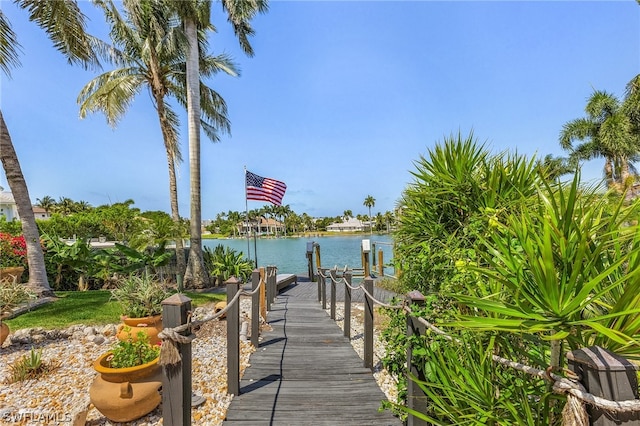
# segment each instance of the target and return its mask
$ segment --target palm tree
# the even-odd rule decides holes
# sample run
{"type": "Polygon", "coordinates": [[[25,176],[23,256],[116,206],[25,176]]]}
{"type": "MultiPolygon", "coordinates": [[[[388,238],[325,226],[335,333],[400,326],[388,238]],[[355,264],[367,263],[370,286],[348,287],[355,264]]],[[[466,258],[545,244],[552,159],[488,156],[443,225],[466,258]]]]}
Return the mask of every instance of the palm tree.
{"type": "Polygon", "coordinates": [[[608,186],[617,188],[621,190],[628,186],[628,182],[630,163],[637,159],[640,149],[637,138],[633,133],[630,119],[615,96],[604,91],[595,91],[588,100],[585,110],[588,117],[575,119],[565,124],[560,135],[560,144],[562,148],[570,151],[570,159],[577,160],[588,160],[601,157],[605,158],[604,175],[608,186]],[[575,147],[572,143],[576,140],[584,140],[587,141],[575,147]]]}
{"type": "Polygon", "coordinates": [[[48,196],[45,196],[41,199],[36,199],[37,205],[38,206],[45,210],[45,211],[48,215],[54,208],[56,204],[56,202],[54,198],[50,196],[46,195],[48,196]]]}
{"type": "MultiPolygon", "coordinates": [[[[111,0],[99,2],[111,27],[111,38],[114,45],[105,59],[121,67],[96,77],[83,88],[78,98],[81,117],[85,117],[88,112],[101,111],[105,114],[110,125],[115,126],[135,96],[145,87],[149,90],[154,106],[157,111],[168,164],[171,214],[175,227],[176,256],[178,275],[186,270],[180,223],[176,177],[176,162],[182,160],[178,140],[179,128],[178,116],[166,99],[170,97],[187,107],[186,82],[184,77],[185,61],[184,52],[186,41],[181,26],[177,25],[173,12],[162,4],[151,0],[125,0],[123,17],[111,0]]],[[[218,129],[229,133],[230,125],[226,115],[227,111],[226,105],[221,96],[201,81],[200,86],[201,95],[200,122],[208,137],[214,142],[219,140],[218,129]]],[[[233,76],[239,75],[234,65],[225,54],[215,57],[200,55],[201,75],[210,76],[221,70],[233,76]]],[[[199,33],[197,43],[206,44],[204,33],[199,33]]],[[[199,49],[204,53],[207,49],[199,49]]]]}
{"type": "Polygon", "coordinates": [[[353,214],[351,210],[344,210],[343,215],[343,217],[344,221],[348,221],[352,216],[353,218],[353,214]]]}
{"type": "MultiPolygon", "coordinates": [[[[199,29],[214,29],[210,22],[211,6],[211,0],[186,0],[175,2],[171,2],[183,23],[188,42],[186,67],[187,99],[189,143],[190,185],[190,249],[185,282],[206,283],[208,279],[204,265],[201,236],[200,145],[199,111],[200,101],[200,94],[197,83],[199,79],[199,45],[197,41],[197,34],[199,29]]],[[[247,38],[255,33],[250,25],[250,20],[258,13],[267,12],[267,0],[244,1],[240,0],[222,0],[221,4],[231,24],[243,50],[249,56],[253,56],[253,50],[247,38]]]]}
{"type": "Polygon", "coordinates": [[[394,218],[393,215],[394,214],[390,211],[386,211],[384,215],[384,217],[386,224],[386,232],[389,233],[390,229],[390,225],[394,218]]]}
{"type": "MultiPolygon", "coordinates": [[[[85,17],[80,11],[76,1],[70,0],[50,1],[28,0],[16,0],[18,7],[28,10],[30,20],[43,29],[52,41],[55,48],[67,57],[69,63],[82,65],[86,67],[99,65],[91,42],[85,31],[85,17]]],[[[52,293],[47,277],[43,253],[40,243],[40,235],[36,224],[28,189],[7,125],[0,109],[0,157],[9,186],[13,194],[21,221],[22,230],[27,244],[27,259],[29,271],[29,279],[28,284],[34,292],[43,295],[48,295],[52,293]]],[[[4,14],[0,10],[0,69],[9,76],[12,68],[19,64],[17,38],[4,14]]]]}
{"type": "Polygon", "coordinates": [[[376,205],[375,204],[375,198],[372,197],[374,196],[368,195],[365,199],[363,205],[367,207],[368,207],[369,213],[369,220],[370,234],[372,234],[372,227],[371,222],[372,224],[371,208],[376,205]]]}
{"type": "Polygon", "coordinates": [[[69,198],[67,197],[61,197],[57,203],[56,206],[56,211],[64,216],[67,216],[75,212],[75,202],[69,198]]]}

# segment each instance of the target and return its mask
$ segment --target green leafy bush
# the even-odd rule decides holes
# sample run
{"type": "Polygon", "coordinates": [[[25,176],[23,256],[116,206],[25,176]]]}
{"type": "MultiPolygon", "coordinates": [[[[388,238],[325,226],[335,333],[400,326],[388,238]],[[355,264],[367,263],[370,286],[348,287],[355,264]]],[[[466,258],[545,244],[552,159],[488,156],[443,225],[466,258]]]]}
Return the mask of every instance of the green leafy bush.
{"type": "Polygon", "coordinates": [[[124,341],[119,341],[111,350],[112,354],[106,359],[110,368],[124,368],[133,367],[151,362],[159,356],[160,350],[160,345],[150,345],[148,335],[141,331],[137,333],[137,340],[135,341],[131,338],[124,341]]]}
{"type": "Polygon", "coordinates": [[[243,252],[238,252],[231,248],[221,245],[217,245],[213,250],[205,246],[203,255],[206,268],[212,277],[216,277],[217,285],[221,285],[226,280],[233,276],[245,282],[250,277],[253,270],[253,262],[244,257],[243,252]]]}

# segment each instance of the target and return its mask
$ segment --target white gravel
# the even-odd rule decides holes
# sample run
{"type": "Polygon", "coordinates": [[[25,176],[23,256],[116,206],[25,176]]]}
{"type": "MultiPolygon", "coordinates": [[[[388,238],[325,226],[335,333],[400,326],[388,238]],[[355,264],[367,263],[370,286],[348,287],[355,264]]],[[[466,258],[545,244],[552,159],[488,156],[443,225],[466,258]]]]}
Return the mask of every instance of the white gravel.
{"type": "MultiPolygon", "coordinates": [[[[110,325],[97,327],[77,325],[64,330],[24,329],[11,334],[0,350],[0,425],[65,425],[112,426],[121,424],[109,422],[89,401],[89,388],[97,374],[92,366],[93,362],[116,341],[115,335],[116,325],[110,325]],[[10,366],[23,355],[28,354],[32,348],[42,351],[42,357],[45,362],[58,365],[52,372],[37,379],[10,384],[6,383],[11,371],[10,366]]],[[[227,394],[226,373],[226,322],[216,320],[205,323],[196,333],[197,338],[192,342],[193,392],[206,398],[205,403],[192,410],[192,420],[195,425],[214,426],[221,425],[233,396],[227,394]]],[[[383,345],[374,332],[374,375],[380,387],[390,400],[396,400],[396,382],[381,366],[380,358],[384,353],[383,345]]],[[[359,356],[363,358],[363,325],[358,311],[362,312],[362,304],[354,304],[352,310],[352,344],[359,356]]],[[[133,426],[163,425],[161,409],[157,408],[145,417],[127,424],[133,426]]],[[[241,342],[241,375],[249,364],[249,358],[254,349],[250,342],[241,342]]],[[[248,320],[251,312],[251,299],[242,299],[241,304],[242,321],[248,320]]],[[[337,324],[343,327],[343,309],[337,306],[337,324]]]]}

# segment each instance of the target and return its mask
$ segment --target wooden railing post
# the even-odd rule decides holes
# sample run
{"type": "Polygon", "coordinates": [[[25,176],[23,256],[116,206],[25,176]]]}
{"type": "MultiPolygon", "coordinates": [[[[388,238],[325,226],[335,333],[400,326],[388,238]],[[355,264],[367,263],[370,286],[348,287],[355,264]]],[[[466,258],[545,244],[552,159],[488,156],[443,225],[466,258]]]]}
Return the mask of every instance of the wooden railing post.
{"type": "Polygon", "coordinates": [[[321,280],[324,280],[323,275],[325,275],[326,271],[320,268],[318,268],[317,293],[318,301],[319,302],[321,302],[322,298],[321,294],[322,290],[322,287],[321,280]]]}
{"type": "MultiPolygon", "coordinates": [[[[407,377],[407,404],[408,408],[423,413],[427,412],[427,397],[419,386],[411,378],[407,377]]],[[[407,335],[409,342],[412,335],[422,335],[426,328],[414,317],[407,315],[407,335]]],[[[425,379],[413,362],[413,352],[410,344],[407,350],[407,372],[420,379],[425,379]]],[[[415,305],[423,306],[425,302],[424,296],[418,291],[411,291],[406,297],[409,306],[415,305]]],[[[428,423],[421,419],[409,414],[407,421],[408,426],[428,425],[428,423]]]]}
{"type": "Polygon", "coordinates": [[[277,294],[277,281],[276,272],[277,268],[274,266],[267,266],[267,310],[271,312],[271,306],[274,301],[277,294]]]}
{"type": "Polygon", "coordinates": [[[313,256],[313,249],[315,244],[312,240],[311,242],[307,242],[306,250],[306,254],[308,265],[308,272],[311,283],[315,281],[314,277],[313,256]]]}
{"type": "Polygon", "coordinates": [[[335,321],[336,315],[336,286],[337,272],[335,269],[330,271],[331,282],[330,301],[330,318],[335,321]]]}
{"type": "MultiPolygon", "coordinates": [[[[180,364],[163,366],[162,392],[163,424],[169,426],[191,426],[192,375],[192,350],[191,343],[176,343],[181,359],[180,364]]],[[[191,299],[181,293],[177,293],[164,300],[162,304],[162,314],[163,328],[174,328],[187,323],[188,314],[191,310],[191,299]]],[[[186,331],[181,334],[186,335],[186,331]]]]}
{"type": "MultiPolygon", "coordinates": [[[[369,368],[373,370],[373,329],[374,323],[373,319],[374,309],[374,303],[371,297],[365,293],[364,332],[364,367],[369,368]]],[[[364,288],[369,294],[373,295],[374,281],[372,277],[366,276],[363,282],[364,288]]]]}
{"type": "Polygon", "coordinates": [[[321,277],[319,277],[319,279],[321,282],[321,291],[322,305],[322,309],[325,310],[326,308],[327,303],[326,296],[326,279],[321,277]]]}
{"type": "Polygon", "coordinates": [[[344,330],[344,336],[350,339],[350,331],[351,309],[352,291],[350,287],[349,287],[352,283],[352,273],[349,271],[344,273],[345,285],[345,290],[344,313],[344,324],[343,322],[344,330]]]}
{"type": "Polygon", "coordinates": [[[375,257],[376,249],[376,244],[375,242],[371,242],[372,264],[373,270],[377,269],[376,268],[376,255],[375,257]]]}
{"type": "MultiPolygon", "coordinates": [[[[568,367],[580,377],[580,381],[588,393],[612,401],[620,401],[638,399],[638,382],[636,373],[637,367],[626,359],[601,347],[595,346],[587,348],[583,348],[567,353],[568,367]]],[[[589,424],[594,426],[635,425],[640,424],[640,412],[617,413],[604,411],[596,407],[592,407],[587,404],[587,412],[589,416],[589,424]]]]}
{"type": "MultiPolygon", "coordinates": [[[[227,312],[226,316],[227,326],[227,370],[228,394],[239,396],[240,393],[240,379],[239,375],[240,363],[240,336],[239,311],[239,300],[232,305],[227,312]]],[[[227,300],[229,304],[240,288],[240,281],[235,277],[230,277],[225,283],[227,291],[227,300]]]]}
{"type": "Polygon", "coordinates": [[[251,278],[253,294],[252,295],[251,322],[251,342],[254,347],[258,349],[259,343],[260,319],[260,296],[258,291],[255,291],[260,283],[260,273],[258,269],[254,269],[251,278]]]}
{"type": "Polygon", "coordinates": [[[378,254],[378,272],[381,277],[384,277],[384,261],[383,263],[384,257],[383,250],[381,249],[379,249],[378,254]]]}
{"type": "Polygon", "coordinates": [[[316,262],[316,268],[320,269],[321,267],[321,258],[320,245],[316,243],[315,244],[316,262]]]}
{"type": "Polygon", "coordinates": [[[260,312],[262,317],[266,322],[267,316],[266,291],[266,284],[265,269],[266,268],[263,267],[259,268],[260,276],[261,280],[265,282],[265,286],[264,284],[260,289],[259,294],[260,292],[260,312]]]}

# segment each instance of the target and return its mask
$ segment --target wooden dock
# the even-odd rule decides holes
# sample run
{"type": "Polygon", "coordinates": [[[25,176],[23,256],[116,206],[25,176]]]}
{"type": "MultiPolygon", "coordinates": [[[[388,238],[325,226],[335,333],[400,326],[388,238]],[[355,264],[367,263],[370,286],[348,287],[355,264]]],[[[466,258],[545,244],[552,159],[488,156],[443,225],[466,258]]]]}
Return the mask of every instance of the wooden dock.
{"type": "Polygon", "coordinates": [[[251,365],[245,372],[240,384],[240,395],[233,398],[224,424],[265,425],[402,425],[401,421],[389,412],[378,410],[385,396],[376,383],[371,371],[363,366],[363,362],[334,321],[330,319],[317,300],[317,284],[300,280],[283,291],[276,299],[267,319],[273,330],[264,333],[259,347],[251,357],[251,365]]]}

